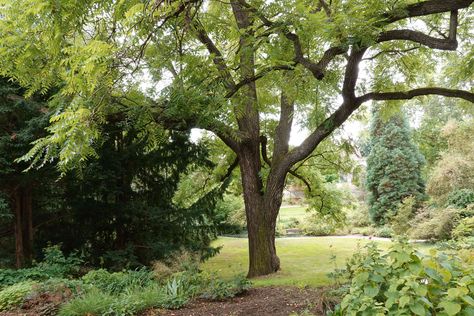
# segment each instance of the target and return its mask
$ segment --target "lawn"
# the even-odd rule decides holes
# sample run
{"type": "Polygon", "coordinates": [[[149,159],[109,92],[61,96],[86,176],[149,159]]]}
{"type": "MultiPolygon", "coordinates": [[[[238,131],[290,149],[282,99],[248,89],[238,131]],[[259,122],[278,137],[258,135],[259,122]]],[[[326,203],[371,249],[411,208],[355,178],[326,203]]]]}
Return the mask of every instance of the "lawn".
{"type": "MultiPolygon", "coordinates": [[[[335,266],[343,267],[345,260],[357,251],[359,247],[365,245],[370,240],[358,238],[330,237],[293,237],[291,238],[277,238],[277,252],[281,261],[281,271],[268,277],[263,277],[253,280],[254,284],[258,286],[277,285],[318,286],[330,284],[331,281],[326,274],[334,270],[335,266]],[[330,259],[335,256],[335,260],[330,259]]],[[[241,273],[246,273],[248,266],[248,243],[246,238],[238,238],[222,237],[214,242],[213,246],[222,246],[221,253],[205,262],[202,267],[205,271],[214,272],[225,278],[241,273]]],[[[385,248],[391,243],[388,241],[377,241],[381,247],[385,248]]]]}
{"type": "Polygon", "coordinates": [[[278,219],[278,224],[283,224],[283,225],[287,224],[290,220],[290,219],[295,218],[302,222],[307,215],[306,208],[305,206],[284,206],[280,208],[278,219]]]}

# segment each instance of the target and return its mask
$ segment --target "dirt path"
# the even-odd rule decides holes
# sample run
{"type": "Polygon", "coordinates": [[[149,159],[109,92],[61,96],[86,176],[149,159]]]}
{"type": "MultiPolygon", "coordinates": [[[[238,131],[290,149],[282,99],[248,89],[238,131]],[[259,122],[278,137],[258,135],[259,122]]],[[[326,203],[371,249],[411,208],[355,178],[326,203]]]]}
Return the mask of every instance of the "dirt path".
{"type": "Polygon", "coordinates": [[[326,306],[333,304],[326,294],[327,290],[320,288],[308,288],[302,289],[294,287],[280,287],[272,286],[252,289],[242,296],[220,302],[213,302],[202,300],[195,300],[182,309],[174,311],[164,310],[152,310],[142,314],[145,316],[153,316],[157,315],[164,316],[263,316],[269,315],[276,316],[287,316],[293,313],[301,313],[305,311],[310,312],[314,315],[325,315],[324,311],[326,306]]]}

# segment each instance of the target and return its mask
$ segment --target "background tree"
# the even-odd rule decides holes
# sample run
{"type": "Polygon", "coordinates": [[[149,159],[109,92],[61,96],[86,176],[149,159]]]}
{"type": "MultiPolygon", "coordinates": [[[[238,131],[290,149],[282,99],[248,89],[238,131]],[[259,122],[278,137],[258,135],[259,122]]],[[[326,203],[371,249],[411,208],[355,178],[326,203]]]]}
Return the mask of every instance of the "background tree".
{"type": "MultiPolygon", "coordinates": [[[[44,129],[48,124],[49,115],[45,107],[43,98],[36,96],[27,102],[21,95],[25,92],[19,86],[12,83],[6,78],[0,78],[0,201],[0,238],[13,236],[14,245],[16,266],[21,267],[31,262],[34,256],[34,226],[39,222],[34,223],[34,218],[38,218],[45,209],[40,206],[42,197],[47,197],[48,185],[59,175],[50,165],[40,170],[31,170],[27,173],[23,172],[29,165],[25,163],[17,164],[14,160],[28,152],[31,142],[46,135],[44,129]]],[[[11,243],[7,243],[2,248],[9,251],[11,243]]],[[[6,253],[2,253],[3,258],[10,258],[6,253]]]]}
{"type": "Polygon", "coordinates": [[[427,188],[429,193],[438,205],[443,205],[450,201],[450,195],[456,198],[450,202],[456,206],[456,200],[461,200],[464,195],[468,196],[474,192],[474,120],[470,118],[463,121],[449,121],[443,129],[440,135],[447,144],[447,149],[442,152],[439,159],[435,163],[429,179],[427,188]],[[465,194],[460,193],[465,191],[465,194]]]}
{"type": "Polygon", "coordinates": [[[385,119],[377,109],[373,116],[371,128],[370,152],[367,159],[367,188],[369,192],[369,212],[371,219],[375,224],[380,225],[387,223],[389,219],[395,215],[400,204],[405,198],[413,196],[415,204],[419,204],[425,197],[425,184],[421,174],[424,162],[424,158],[412,140],[409,124],[404,114],[396,114],[385,119]]]}
{"type": "Polygon", "coordinates": [[[275,226],[286,178],[296,164],[305,159],[364,103],[371,100],[402,100],[434,94],[474,101],[473,92],[460,90],[469,78],[462,70],[464,52],[470,50],[472,16],[468,8],[473,0],[383,1],[316,1],[310,4],[302,0],[272,2],[235,0],[229,2],[192,0],[143,2],[138,0],[121,2],[72,0],[57,2],[24,0],[18,1],[2,0],[0,34],[4,40],[0,50],[0,70],[27,87],[29,93],[59,88],[53,102],[60,114],[54,117],[50,136],[38,142],[26,158],[36,163],[58,157],[63,168],[95,155],[92,145],[101,138],[99,125],[108,114],[105,104],[118,97],[127,105],[123,112],[139,107],[162,125],[182,129],[197,127],[211,131],[226,144],[237,158],[241,173],[249,237],[249,276],[268,274],[280,268],[275,246],[275,226]],[[312,129],[310,135],[298,146],[290,148],[288,142],[294,121],[299,119],[312,129]],[[149,94],[154,99],[146,98],[135,87],[147,77],[154,87],[171,82],[166,88],[149,94]],[[434,75],[436,59],[447,57],[462,67],[441,70],[450,75],[434,75]],[[363,62],[366,75],[364,80],[359,80],[359,65],[363,62]],[[439,38],[431,35],[433,30],[446,30],[439,38]],[[455,51],[460,46],[461,53],[444,54],[435,51],[455,51]],[[70,127],[79,125],[86,127],[78,130],[70,127]],[[432,78],[457,78],[450,81],[432,78]],[[416,28],[409,21],[416,21],[416,28]]]}
{"type": "Polygon", "coordinates": [[[448,144],[446,137],[442,137],[443,129],[450,120],[461,121],[468,119],[474,114],[474,108],[471,106],[459,107],[455,99],[442,99],[437,97],[431,99],[430,102],[424,102],[416,101],[412,108],[415,110],[408,113],[410,120],[415,122],[419,121],[419,125],[413,131],[413,138],[418,147],[425,158],[426,162],[425,175],[428,177],[438,159],[439,160],[442,153],[447,150],[448,144]]]}

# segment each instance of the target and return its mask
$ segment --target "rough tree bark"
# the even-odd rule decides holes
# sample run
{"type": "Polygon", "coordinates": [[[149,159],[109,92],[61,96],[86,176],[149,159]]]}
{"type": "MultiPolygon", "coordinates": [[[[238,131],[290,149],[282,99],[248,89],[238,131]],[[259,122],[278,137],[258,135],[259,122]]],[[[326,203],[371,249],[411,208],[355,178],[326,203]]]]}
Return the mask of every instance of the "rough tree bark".
{"type": "Polygon", "coordinates": [[[31,262],[33,254],[33,232],[32,209],[32,190],[30,186],[19,187],[14,190],[13,199],[15,223],[14,222],[15,242],[15,247],[16,267],[21,268],[31,262]]]}

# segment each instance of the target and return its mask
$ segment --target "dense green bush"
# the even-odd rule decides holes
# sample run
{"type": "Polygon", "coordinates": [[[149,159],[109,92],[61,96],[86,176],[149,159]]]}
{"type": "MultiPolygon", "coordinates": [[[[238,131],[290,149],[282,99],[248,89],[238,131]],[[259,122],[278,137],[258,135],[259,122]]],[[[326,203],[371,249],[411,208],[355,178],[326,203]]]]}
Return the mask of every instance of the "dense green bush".
{"type": "Polygon", "coordinates": [[[469,205],[474,203],[474,191],[469,189],[460,189],[451,192],[448,197],[448,202],[447,200],[448,205],[451,205],[460,208],[465,208],[469,205]]]}
{"type": "Polygon", "coordinates": [[[451,207],[445,208],[426,207],[420,210],[413,220],[413,227],[409,236],[415,239],[436,240],[445,240],[450,239],[453,231],[459,221],[459,209],[451,207]]]}
{"type": "Polygon", "coordinates": [[[344,275],[350,279],[349,287],[339,306],[330,315],[338,316],[367,315],[474,315],[474,266],[467,264],[456,257],[432,250],[429,256],[419,252],[406,242],[396,242],[385,255],[374,243],[366,245],[366,251],[356,253],[353,258],[349,261],[344,275]]]}
{"type": "Polygon", "coordinates": [[[23,302],[26,296],[31,293],[33,289],[34,283],[30,281],[26,281],[24,282],[20,282],[16,284],[7,287],[0,291],[0,312],[6,311],[19,305],[23,302]]]}
{"type": "Polygon", "coordinates": [[[214,300],[221,300],[233,297],[249,289],[252,283],[242,275],[239,275],[230,281],[225,281],[221,279],[217,278],[212,278],[201,297],[214,300]]]}
{"type": "Polygon", "coordinates": [[[307,236],[327,236],[332,235],[336,232],[337,227],[328,222],[322,221],[316,222],[313,221],[305,223],[302,226],[303,234],[307,236]]]}
{"type": "Polygon", "coordinates": [[[82,261],[77,256],[73,254],[67,257],[65,257],[61,251],[59,246],[51,246],[44,249],[44,259],[30,268],[16,270],[10,269],[0,269],[0,288],[18,283],[19,282],[31,280],[42,281],[53,278],[66,278],[75,275],[79,272],[79,268],[82,261]]]}

